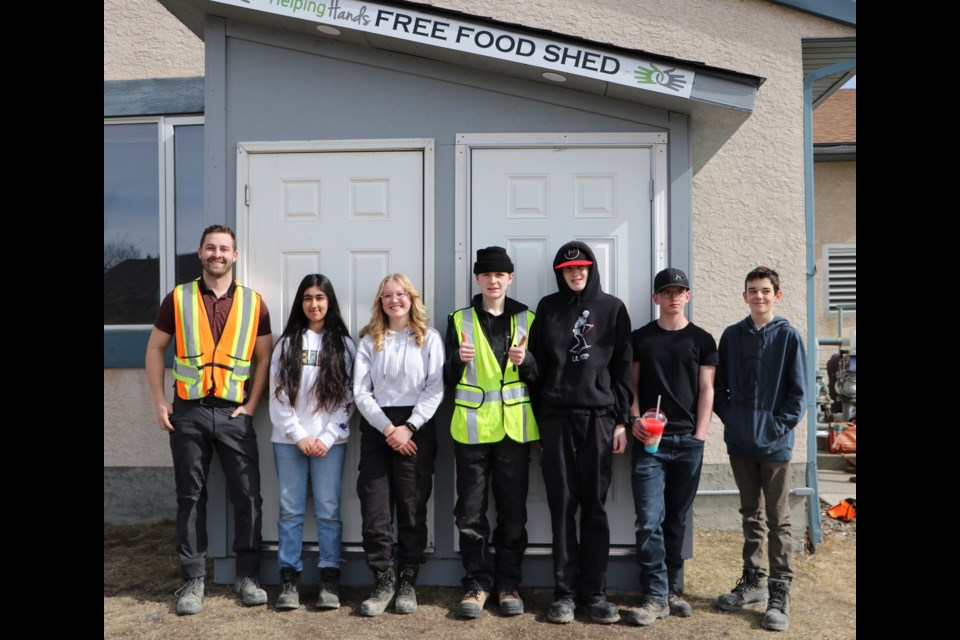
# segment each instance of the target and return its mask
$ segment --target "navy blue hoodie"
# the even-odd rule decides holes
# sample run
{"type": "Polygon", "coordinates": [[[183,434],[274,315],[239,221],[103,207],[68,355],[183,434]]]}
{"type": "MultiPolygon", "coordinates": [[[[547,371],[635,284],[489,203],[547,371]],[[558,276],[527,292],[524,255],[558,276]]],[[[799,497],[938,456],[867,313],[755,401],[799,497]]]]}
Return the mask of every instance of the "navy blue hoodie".
{"type": "Polygon", "coordinates": [[[778,316],[759,329],[754,327],[751,317],[747,317],[739,322],[726,328],[720,340],[718,351],[720,360],[716,374],[714,410],[724,424],[724,437],[729,455],[734,458],[765,462],[790,461],[794,444],[794,428],[804,414],[806,405],[806,358],[802,340],[797,330],[784,318],[778,316]]]}
{"type": "Polygon", "coordinates": [[[568,412],[572,410],[606,410],[618,424],[628,422],[632,395],[632,350],[630,321],[626,307],[621,300],[602,291],[596,258],[586,243],[576,241],[565,244],[557,253],[553,265],[565,263],[568,250],[577,249],[592,262],[585,289],[577,294],[569,288],[561,270],[554,269],[559,291],[541,298],[530,333],[529,349],[536,361],[538,383],[534,385],[535,405],[539,413],[545,415],[568,412]]]}

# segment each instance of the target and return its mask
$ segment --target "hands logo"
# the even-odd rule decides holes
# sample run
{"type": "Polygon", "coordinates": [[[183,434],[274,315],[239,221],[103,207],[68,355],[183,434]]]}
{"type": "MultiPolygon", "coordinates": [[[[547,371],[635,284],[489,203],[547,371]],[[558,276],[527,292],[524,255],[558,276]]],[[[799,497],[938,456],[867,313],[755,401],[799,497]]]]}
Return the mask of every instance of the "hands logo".
{"type": "Polygon", "coordinates": [[[681,75],[674,73],[677,68],[661,69],[651,62],[649,67],[638,66],[635,72],[635,79],[638,84],[657,84],[673,91],[679,91],[683,88],[685,81],[681,75]]]}

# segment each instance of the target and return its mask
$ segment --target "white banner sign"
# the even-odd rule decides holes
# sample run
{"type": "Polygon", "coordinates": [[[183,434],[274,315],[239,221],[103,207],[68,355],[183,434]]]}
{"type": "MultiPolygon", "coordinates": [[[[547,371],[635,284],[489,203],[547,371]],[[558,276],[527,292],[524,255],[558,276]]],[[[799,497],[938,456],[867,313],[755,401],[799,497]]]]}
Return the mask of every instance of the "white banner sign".
{"type": "Polygon", "coordinates": [[[695,75],[693,71],[630,56],[586,48],[561,41],[496,28],[483,23],[438,16],[413,10],[354,0],[213,0],[220,3],[304,20],[343,29],[350,29],[482,56],[529,65],[558,73],[586,77],[635,88],[689,98],[695,75]]]}

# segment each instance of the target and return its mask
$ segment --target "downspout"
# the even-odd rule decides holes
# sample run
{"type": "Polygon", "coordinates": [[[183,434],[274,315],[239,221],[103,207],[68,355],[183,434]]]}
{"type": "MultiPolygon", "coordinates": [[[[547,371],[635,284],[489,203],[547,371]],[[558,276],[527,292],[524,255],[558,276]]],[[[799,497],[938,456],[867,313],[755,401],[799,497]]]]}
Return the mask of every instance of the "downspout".
{"type": "Polygon", "coordinates": [[[807,350],[807,385],[808,391],[807,419],[808,425],[806,483],[813,491],[812,499],[808,503],[808,527],[811,544],[816,545],[822,543],[822,532],[819,505],[819,489],[817,475],[817,448],[816,395],[812,392],[816,387],[816,370],[818,365],[816,327],[815,252],[813,142],[813,105],[812,90],[814,82],[825,77],[841,74],[856,68],[856,59],[853,58],[824,67],[812,72],[804,78],[803,91],[803,114],[805,203],[806,265],[807,303],[807,327],[808,345],[813,346],[807,350]]]}

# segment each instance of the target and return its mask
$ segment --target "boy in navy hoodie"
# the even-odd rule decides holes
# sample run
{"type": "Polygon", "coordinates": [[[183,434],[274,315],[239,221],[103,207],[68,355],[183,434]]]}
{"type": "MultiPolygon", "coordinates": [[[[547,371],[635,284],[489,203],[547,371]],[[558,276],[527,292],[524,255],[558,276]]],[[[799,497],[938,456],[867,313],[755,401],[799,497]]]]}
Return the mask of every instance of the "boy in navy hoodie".
{"type": "Polygon", "coordinates": [[[562,245],[553,262],[559,292],[541,298],[530,334],[529,347],[538,369],[535,399],[543,453],[543,471],[552,526],[556,601],[549,607],[548,620],[555,623],[572,622],[577,599],[593,621],[607,624],[619,621],[618,607],[607,601],[605,588],[610,536],[605,504],[611,480],[612,454],[624,452],[632,395],[632,362],[631,325],[624,302],[602,291],[595,256],[585,242],[575,241],[562,245]],[[576,513],[580,511],[578,543],[576,513]]]}
{"type": "Polygon", "coordinates": [[[793,575],[791,560],[793,544],[788,501],[790,465],[794,443],[794,428],[804,414],[806,393],[806,359],[803,343],[798,332],[786,319],[774,315],[775,306],[783,297],[777,272],[761,265],[746,276],[743,298],[750,308],[750,315],[725,330],[720,339],[714,410],[724,423],[724,436],[733,472],[740,494],[743,535],[743,574],[732,591],[719,597],[717,605],[721,610],[738,611],[746,604],[761,601],[769,594],[762,626],[771,630],[785,630],[789,623],[789,593],[793,575]],[[770,571],[768,582],[762,566],[765,536],[767,540],[770,571]]]}

